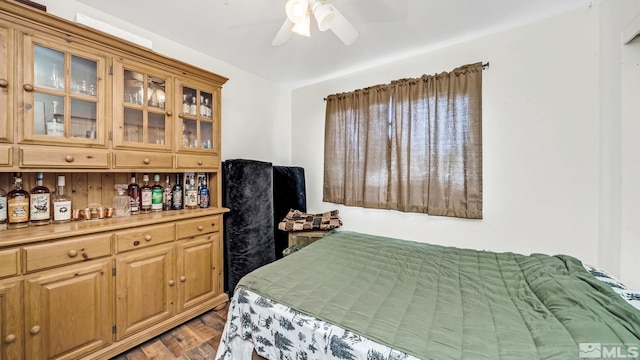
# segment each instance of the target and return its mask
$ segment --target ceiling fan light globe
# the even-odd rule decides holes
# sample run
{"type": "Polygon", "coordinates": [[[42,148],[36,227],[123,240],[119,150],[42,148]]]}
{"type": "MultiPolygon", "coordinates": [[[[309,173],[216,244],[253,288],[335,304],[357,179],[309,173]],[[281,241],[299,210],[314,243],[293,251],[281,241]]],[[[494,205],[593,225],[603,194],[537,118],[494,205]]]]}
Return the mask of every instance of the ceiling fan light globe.
{"type": "Polygon", "coordinates": [[[313,8],[313,13],[318,25],[319,31],[325,31],[329,29],[334,23],[336,18],[334,11],[334,9],[331,5],[327,4],[322,4],[318,2],[313,8]]]}
{"type": "Polygon", "coordinates": [[[295,23],[291,31],[295,33],[306,37],[310,37],[310,18],[311,17],[307,16],[301,22],[295,23]]]}
{"type": "Polygon", "coordinates": [[[285,9],[287,16],[291,22],[297,24],[303,21],[307,18],[307,14],[309,6],[308,0],[288,0],[286,4],[285,9]]]}

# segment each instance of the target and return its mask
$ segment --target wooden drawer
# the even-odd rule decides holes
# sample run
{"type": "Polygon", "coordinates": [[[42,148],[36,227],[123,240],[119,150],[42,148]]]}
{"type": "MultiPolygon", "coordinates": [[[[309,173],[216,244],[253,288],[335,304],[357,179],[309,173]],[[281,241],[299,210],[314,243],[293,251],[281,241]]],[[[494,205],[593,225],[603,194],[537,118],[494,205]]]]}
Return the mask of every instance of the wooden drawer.
{"type": "Polygon", "coordinates": [[[64,240],[27,246],[24,247],[24,254],[25,268],[26,272],[32,272],[47,268],[70,264],[89,260],[111,255],[111,234],[99,234],[101,235],[88,236],[75,239],[64,240]]]}
{"type": "Polygon", "coordinates": [[[176,168],[181,169],[218,169],[220,166],[220,160],[219,156],[214,154],[208,155],[188,155],[180,154],[176,156],[176,168]]]}
{"type": "Polygon", "coordinates": [[[108,150],[67,148],[45,147],[20,147],[20,167],[55,168],[109,168],[109,154],[108,150]]]}
{"type": "Polygon", "coordinates": [[[12,249],[4,250],[0,251],[0,278],[17,275],[20,273],[20,266],[19,260],[20,248],[16,248],[12,249]]]}
{"type": "Polygon", "coordinates": [[[116,232],[115,235],[116,251],[119,253],[132,250],[168,242],[175,240],[175,228],[173,223],[165,224],[142,227],[126,231],[116,232]]]}
{"type": "Polygon", "coordinates": [[[133,152],[115,152],[113,155],[113,164],[114,168],[138,169],[140,172],[144,172],[144,168],[155,169],[173,169],[173,155],[168,153],[167,154],[157,153],[138,153],[131,151],[133,152]]]}
{"type": "Polygon", "coordinates": [[[191,220],[182,221],[177,224],[178,238],[181,239],[198,235],[210,233],[214,232],[218,232],[220,228],[221,218],[220,216],[210,216],[197,219],[191,220]]]}
{"type": "Polygon", "coordinates": [[[0,145],[0,166],[12,166],[13,160],[13,153],[12,149],[13,149],[11,145],[0,145]]]}

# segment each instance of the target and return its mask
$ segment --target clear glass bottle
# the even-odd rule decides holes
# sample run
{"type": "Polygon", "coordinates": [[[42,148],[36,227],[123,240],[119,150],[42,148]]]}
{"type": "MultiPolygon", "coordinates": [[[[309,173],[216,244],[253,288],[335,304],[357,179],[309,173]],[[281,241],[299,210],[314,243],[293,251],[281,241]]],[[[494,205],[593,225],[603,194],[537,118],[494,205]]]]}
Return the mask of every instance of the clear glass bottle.
{"type": "Polygon", "coordinates": [[[170,182],[170,176],[168,173],[165,178],[165,186],[163,190],[163,209],[164,211],[168,211],[172,209],[172,186],[170,182]]]}
{"type": "Polygon", "coordinates": [[[163,194],[164,190],[162,186],[159,182],[160,180],[160,175],[155,173],[154,178],[154,185],[151,187],[152,195],[151,211],[163,211],[163,194]]]}
{"type": "Polygon", "coordinates": [[[52,113],[51,118],[47,121],[46,126],[46,134],[53,136],[64,136],[64,123],[60,120],[58,118],[59,115],[57,111],[58,101],[52,101],[52,113]]]}
{"type": "Polygon", "coordinates": [[[205,98],[206,115],[205,116],[209,118],[213,117],[212,116],[212,110],[211,106],[209,102],[209,98],[205,98]]]}
{"type": "Polygon", "coordinates": [[[53,223],[65,223],[71,221],[71,216],[72,202],[71,198],[65,192],[65,175],[59,175],[57,179],[57,191],[52,197],[53,223]]]}
{"type": "Polygon", "coordinates": [[[183,94],[183,99],[182,110],[183,114],[189,114],[190,112],[190,106],[188,100],[188,96],[187,94],[183,94]]]}
{"type": "Polygon", "coordinates": [[[183,209],[183,187],[181,183],[181,175],[177,173],[176,178],[176,182],[173,187],[172,190],[172,209],[175,210],[179,210],[183,209]]]}
{"type": "Polygon", "coordinates": [[[143,184],[140,188],[141,199],[140,212],[143,213],[147,213],[151,212],[152,206],[152,190],[149,184],[149,178],[147,174],[143,174],[143,184]]]}
{"type": "Polygon", "coordinates": [[[29,226],[29,193],[22,188],[22,182],[21,173],[14,173],[14,187],[7,195],[7,228],[12,229],[23,228],[29,226]]]}
{"type": "Polygon", "coordinates": [[[196,115],[197,113],[197,105],[196,98],[194,95],[192,98],[192,101],[190,105],[190,109],[189,113],[192,115],[196,115]]]}
{"type": "Polygon", "coordinates": [[[0,188],[0,230],[2,230],[6,229],[7,225],[7,200],[6,193],[4,189],[0,188]]]}
{"type": "Polygon", "coordinates": [[[200,112],[200,116],[205,117],[206,117],[207,112],[204,100],[204,96],[202,94],[200,97],[200,104],[199,108],[200,112]]]}
{"type": "Polygon", "coordinates": [[[131,215],[131,199],[129,195],[127,195],[128,185],[126,184],[117,184],[113,187],[117,190],[117,195],[114,196],[112,200],[112,205],[114,208],[114,217],[123,217],[131,215]]]}
{"type": "Polygon", "coordinates": [[[141,195],[140,190],[140,186],[136,182],[135,173],[131,173],[131,180],[128,186],[128,194],[130,198],[131,203],[130,207],[130,211],[132,215],[140,214],[141,195]]]}
{"type": "Polygon", "coordinates": [[[50,190],[43,185],[43,173],[38,171],[36,185],[30,190],[30,225],[40,226],[41,225],[48,225],[50,222],[51,213],[50,208],[50,190]]]}
{"type": "Polygon", "coordinates": [[[209,194],[209,190],[207,186],[206,178],[202,178],[202,180],[199,192],[199,207],[202,208],[208,208],[209,206],[209,199],[210,195],[209,194]]]}
{"type": "Polygon", "coordinates": [[[198,189],[195,185],[195,179],[191,175],[186,183],[185,192],[185,202],[184,207],[187,209],[196,209],[198,206],[198,192],[197,194],[198,189]]]}

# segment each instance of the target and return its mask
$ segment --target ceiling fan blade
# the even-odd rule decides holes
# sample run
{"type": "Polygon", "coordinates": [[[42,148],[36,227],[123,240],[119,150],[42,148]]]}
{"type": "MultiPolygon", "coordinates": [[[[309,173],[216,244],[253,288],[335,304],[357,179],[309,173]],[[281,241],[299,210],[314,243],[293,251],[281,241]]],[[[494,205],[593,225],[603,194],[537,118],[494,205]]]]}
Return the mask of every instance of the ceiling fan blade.
{"type": "Polygon", "coordinates": [[[355,28],[335,7],[336,6],[331,6],[332,10],[335,15],[335,20],[330,28],[338,38],[339,38],[347,45],[351,44],[359,37],[359,32],[355,28]]]}
{"type": "Polygon", "coordinates": [[[294,23],[292,22],[287,18],[282,25],[272,42],[272,46],[279,46],[285,43],[291,36],[294,23]]]}

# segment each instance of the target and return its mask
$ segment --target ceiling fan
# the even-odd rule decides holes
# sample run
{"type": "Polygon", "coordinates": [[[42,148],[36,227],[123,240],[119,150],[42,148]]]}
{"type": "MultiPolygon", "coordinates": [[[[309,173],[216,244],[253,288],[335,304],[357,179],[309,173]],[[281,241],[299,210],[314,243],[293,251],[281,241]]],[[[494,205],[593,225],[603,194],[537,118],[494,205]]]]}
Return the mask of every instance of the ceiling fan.
{"type": "Polygon", "coordinates": [[[310,37],[310,26],[312,13],[316,20],[319,31],[325,31],[329,29],[347,45],[351,44],[358,38],[359,34],[353,25],[332,5],[327,3],[323,0],[288,0],[285,6],[285,10],[287,17],[272,42],[272,46],[278,46],[284,44],[290,37],[293,32],[303,36],[310,37]]]}

